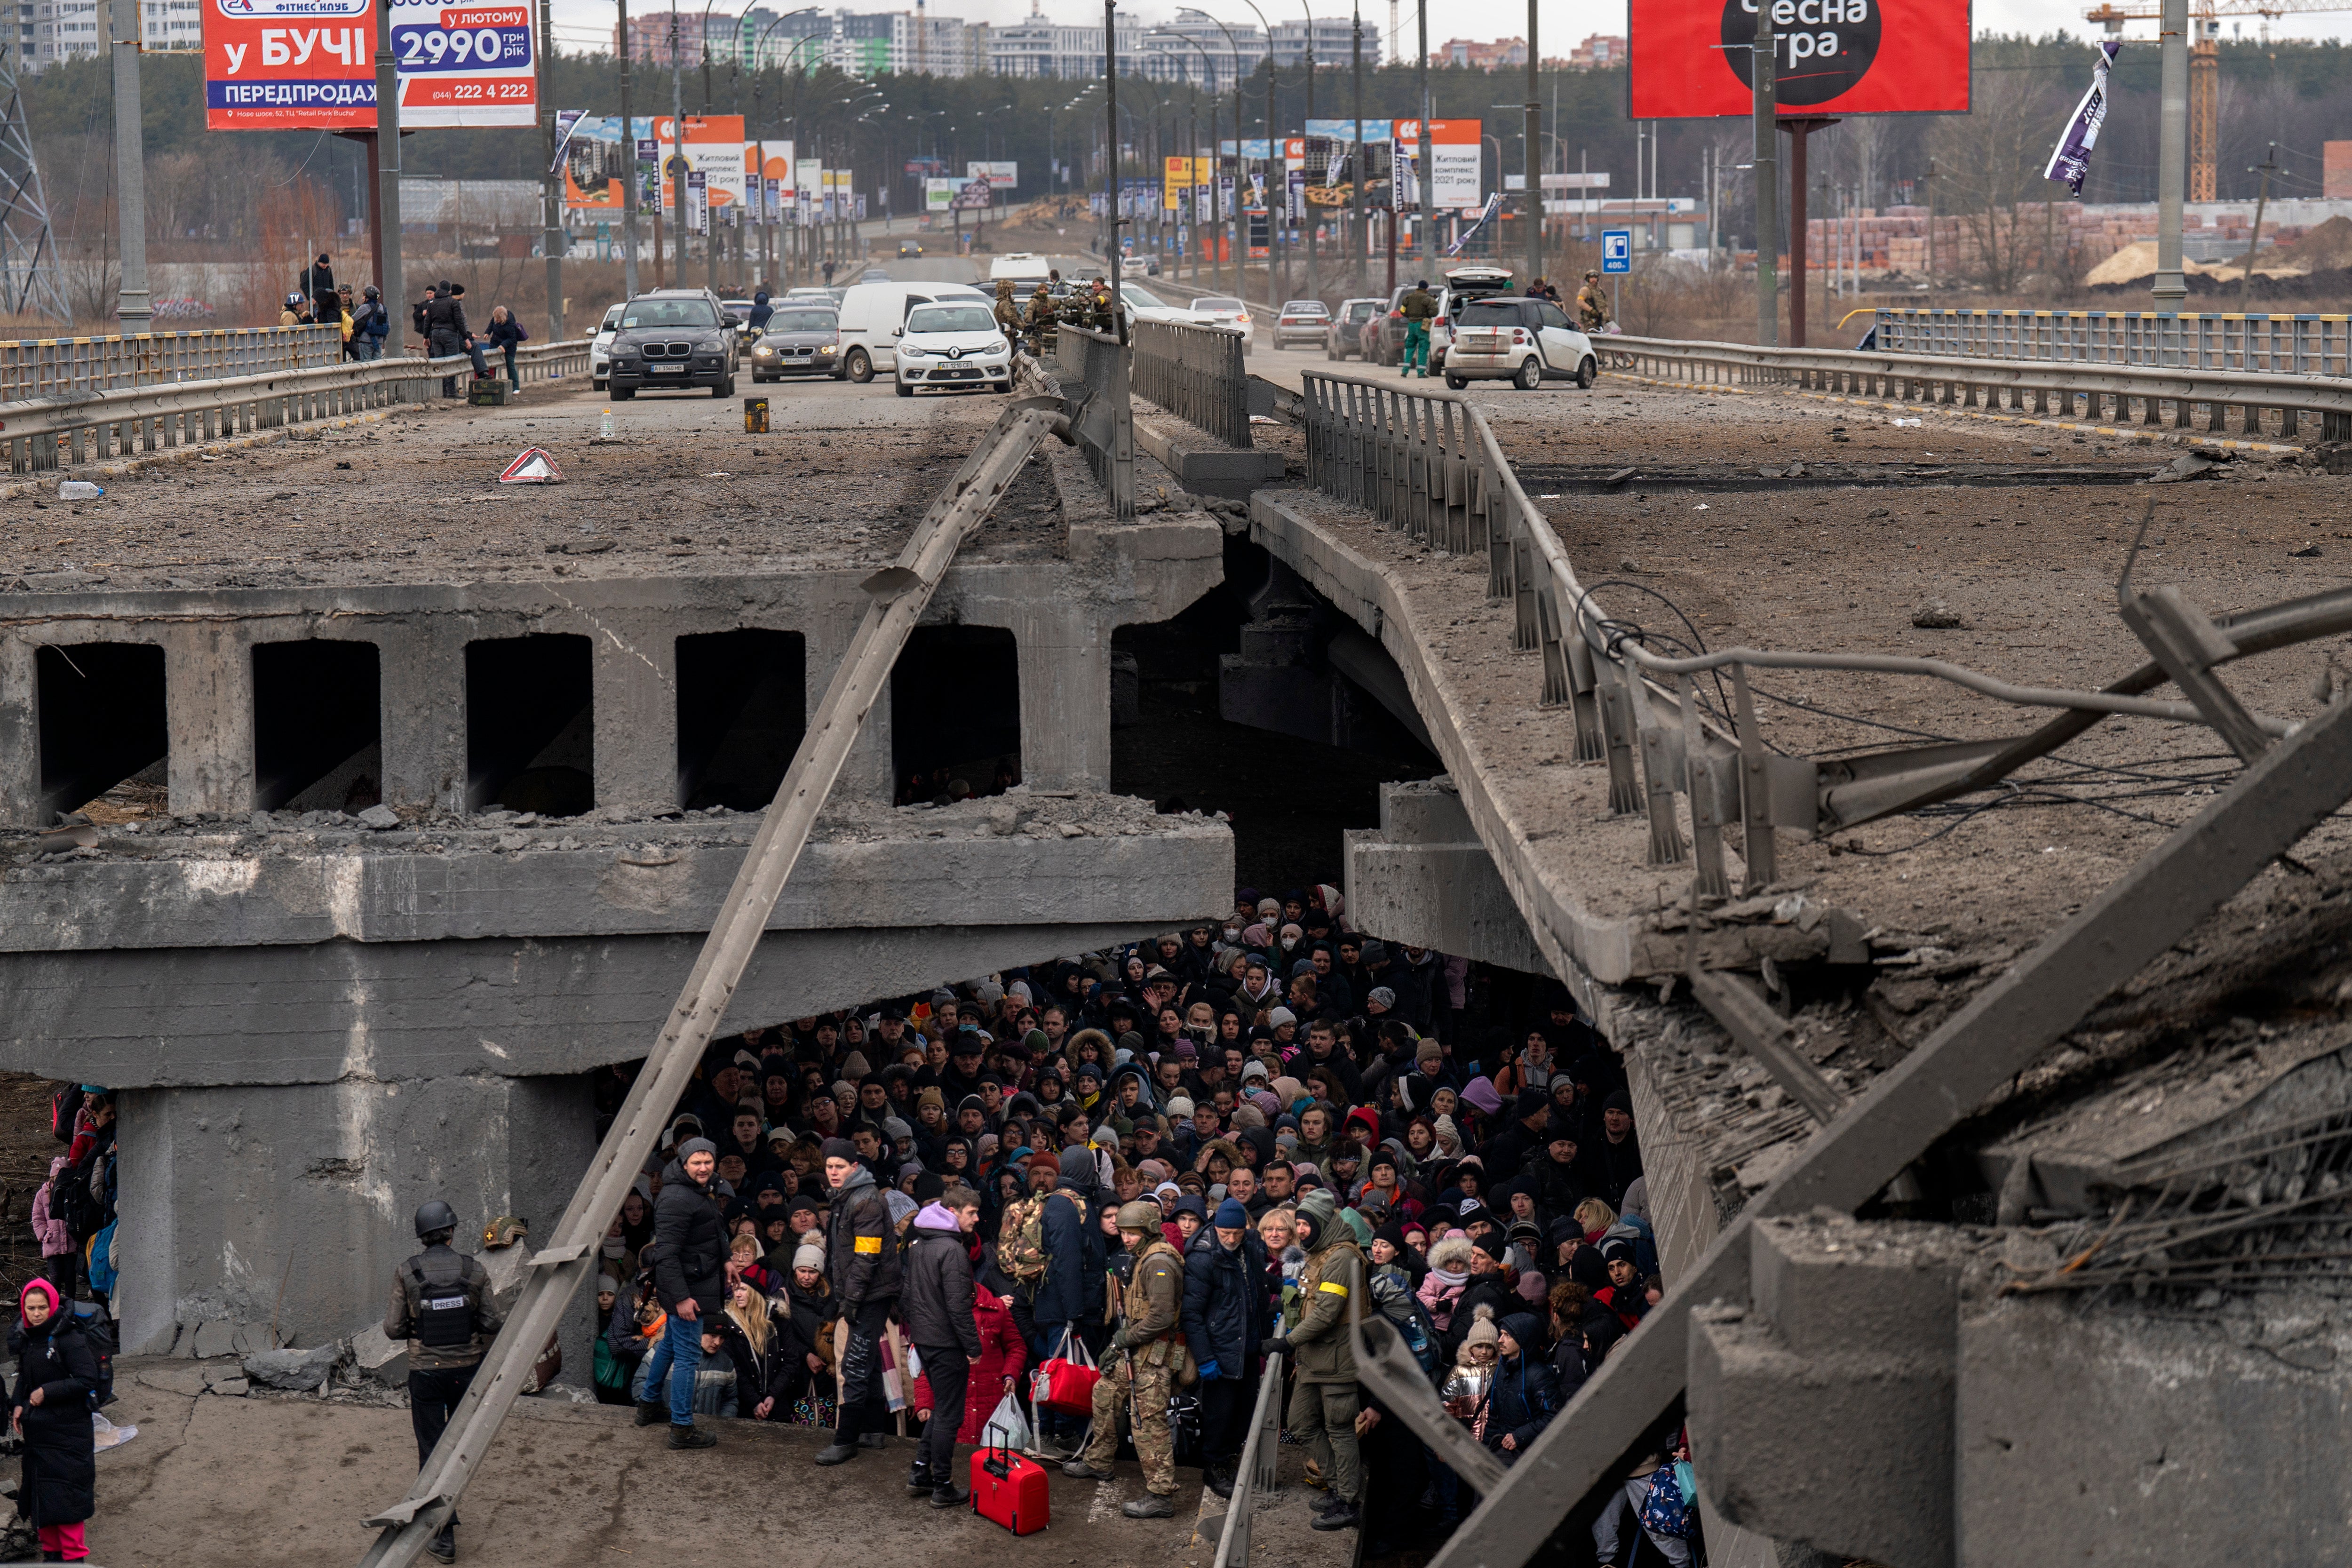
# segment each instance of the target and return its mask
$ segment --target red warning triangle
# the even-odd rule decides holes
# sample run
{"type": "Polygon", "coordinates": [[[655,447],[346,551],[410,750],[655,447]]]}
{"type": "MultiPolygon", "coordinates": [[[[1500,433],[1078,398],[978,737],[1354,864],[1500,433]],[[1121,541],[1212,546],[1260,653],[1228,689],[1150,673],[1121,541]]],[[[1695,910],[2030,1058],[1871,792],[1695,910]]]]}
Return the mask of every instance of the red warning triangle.
{"type": "Polygon", "coordinates": [[[502,484],[523,484],[561,482],[563,477],[553,458],[541,447],[532,447],[524,449],[501,473],[499,482],[502,484]]]}

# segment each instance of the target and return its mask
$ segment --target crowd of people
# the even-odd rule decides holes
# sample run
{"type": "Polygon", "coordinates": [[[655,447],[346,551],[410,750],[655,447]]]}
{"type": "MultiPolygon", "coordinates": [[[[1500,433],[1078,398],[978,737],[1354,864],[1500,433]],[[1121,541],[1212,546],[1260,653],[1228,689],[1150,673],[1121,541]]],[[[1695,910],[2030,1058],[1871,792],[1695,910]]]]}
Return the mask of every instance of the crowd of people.
{"type": "MultiPolygon", "coordinates": [[[[1081,1478],[1104,1477],[1130,1441],[1146,1485],[1129,1517],[1168,1515],[1182,1464],[1230,1496],[1261,1380],[1279,1352],[1286,1440],[1307,1444],[1318,1529],[1364,1528],[1381,1542],[1453,1526],[1477,1500],[1435,1454],[1359,1384],[1352,1325],[1377,1311],[1410,1347],[1448,1412],[1506,1466],[1523,1455],[1662,1292],[1638,1139],[1620,1060],[1554,986],[1521,1018],[1466,1006],[1470,965],[1350,930],[1335,888],[1267,895],[1243,888],[1228,917],[1154,941],[740,1035],[715,1045],[604,1239],[597,1388],[684,1449],[719,1441],[711,1415],[829,1428],[818,1464],[849,1463],[898,1432],[921,1435],[908,1484],[938,1507],[961,1504],[954,1446],[1009,1439],[1081,1478]]],[[[1672,1439],[1632,1466],[1591,1533],[1598,1559],[1691,1561],[1687,1471],[1672,1439]]],[[[635,1069],[600,1079],[600,1111],[617,1115],[635,1069]]]]}

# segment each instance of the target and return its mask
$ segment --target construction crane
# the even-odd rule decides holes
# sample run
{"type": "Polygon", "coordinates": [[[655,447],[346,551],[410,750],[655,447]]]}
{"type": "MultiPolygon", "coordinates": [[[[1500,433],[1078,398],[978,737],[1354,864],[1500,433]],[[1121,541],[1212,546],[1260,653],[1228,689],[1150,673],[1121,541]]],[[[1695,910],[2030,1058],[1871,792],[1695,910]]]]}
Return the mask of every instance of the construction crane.
{"type": "MultiPolygon", "coordinates": [[[[2266,23],[2280,16],[2352,9],[2352,0],[2190,0],[2189,201],[2217,201],[2218,137],[2218,70],[2221,17],[2258,16],[2266,23]]],[[[2103,26],[2109,35],[2119,35],[2128,21],[2161,21],[2161,8],[2145,4],[2120,5],[2106,0],[2085,12],[2086,20],[2103,26]]]]}

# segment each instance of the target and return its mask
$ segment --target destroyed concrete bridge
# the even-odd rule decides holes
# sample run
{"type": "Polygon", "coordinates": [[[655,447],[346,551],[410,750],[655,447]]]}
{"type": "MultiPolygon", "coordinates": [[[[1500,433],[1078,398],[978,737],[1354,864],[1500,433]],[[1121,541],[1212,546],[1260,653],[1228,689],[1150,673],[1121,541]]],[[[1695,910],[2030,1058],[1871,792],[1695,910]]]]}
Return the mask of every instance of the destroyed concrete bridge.
{"type": "MultiPolygon", "coordinates": [[[[2308,1458],[2344,1410],[2326,1268],[2343,1100],[2343,682],[2315,639],[2352,628],[2342,582],[2304,552],[2331,480],[2284,449],[2222,465],[2229,524],[2141,504],[2173,431],[2070,434],[2039,387],[1997,426],[1926,376],[1866,363],[1696,382],[1627,364],[1593,395],[1412,395],[1259,357],[1279,385],[1246,462],[1194,412],[1133,404],[1134,468],[1081,416],[1077,452],[1047,446],[947,572],[747,971],[739,1016],[791,1016],[906,986],[1141,934],[1223,910],[1247,826],[1186,810],[1115,734],[1129,679],[1167,679],[1167,629],[1221,595],[1231,639],[1213,677],[1225,718],[1318,744],[1426,750],[1344,839],[1351,919],[1368,931],[1563,979],[1627,1058],[1671,1297],[1457,1535],[1440,1565],[1525,1562],[1568,1509],[1660,1425],[1691,1421],[1715,1561],[1974,1562],[2092,1542],[2130,1560],[2321,1559],[2347,1509],[2271,1521],[2219,1507],[2288,1473],[2334,1497],[2308,1458]],[[1020,791],[931,811],[893,805],[907,772],[1013,755],[1020,791]],[[1834,447],[1874,447],[1884,470],[1824,491],[1780,482],[1834,447]],[[1200,493],[1279,454],[1286,480],[1210,506],[1200,493]],[[2129,549],[2151,590],[2104,611],[2129,549]],[[2004,473],[1980,489],[1921,468],[1958,458],[2004,473]],[[2030,442],[2085,447],[2017,479],[2030,442]],[[1926,413],[1921,434],[1868,412],[1888,398],[1926,413]]],[[[196,480],[165,461],[122,487],[99,557],[47,518],[0,605],[0,800],[16,826],[0,892],[0,1060],[124,1086],[125,1223],[171,1269],[125,1296],[132,1348],[161,1350],[285,1295],[285,1322],[331,1337],[365,1321],[413,1197],[453,1184],[485,1207],[554,1213],[589,1160],[585,1071],[645,1054],[881,566],[976,421],[954,404],[803,416],[824,447],[718,435],[688,414],[604,449],[580,400],[477,416],[419,408],[238,457],[196,480]],[[471,472],[519,442],[581,443],[563,490],[457,496],[410,455],[436,437],[471,472]],[[36,837],[53,814],[143,776],[161,809],[36,837]],[[191,484],[229,542],[179,547],[191,484]]],[[[1074,366],[1079,414],[1130,407],[1074,366]]]]}

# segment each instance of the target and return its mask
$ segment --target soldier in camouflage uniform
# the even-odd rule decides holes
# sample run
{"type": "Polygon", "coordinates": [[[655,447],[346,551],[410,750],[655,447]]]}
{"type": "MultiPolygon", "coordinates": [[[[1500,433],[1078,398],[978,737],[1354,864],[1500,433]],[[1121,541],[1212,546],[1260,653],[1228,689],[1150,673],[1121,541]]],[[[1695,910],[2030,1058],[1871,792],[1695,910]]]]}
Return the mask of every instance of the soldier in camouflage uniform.
{"type": "Polygon", "coordinates": [[[1328,1496],[1318,1506],[1314,1530],[1333,1531],[1357,1527],[1361,1492],[1361,1467],[1355,1423],[1361,1405],[1352,1344],[1354,1295],[1366,1277],[1365,1260],[1346,1225],[1338,1219],[1336,1199],[1319,1188],[1302,1201],[1298,1212],[1299,1240],[1308,1255],[1294,1300],[1285,1310],[1291,1318],[1285,1336],[1266,1342],[1266,1351],[1290,1353],[1297,1368],[1285,1426],[1310,1443],[1315,1458],[1329,1479],[1328,1496]]]}
{"type": "Polygon", "coordinates": [[[1145,1475],[1147,1496],[1123,1504],[1122,1514],[1134,1520],[1173,1517],[1174,1444],[1167,1413],[1173,1390],[1184,1373],[1186,1351],[1180,1332],[1184,1260],[1160,1231],[1160,1211],[1156,1204],[1139,1201],[1121,1205],[1116,1220],[1134,1261],[1124,1293],[1121,1325],[1111,1340],[1117,1361],[1107,1369],[1094,1390],[1093,1439],[1085,1456],[1064,1464],[1065,1474],[1082,1479],[1110,1479],[1118,1447],[1119,1408],[1132,1397],[1132,1439],[1145,1475]]]}

